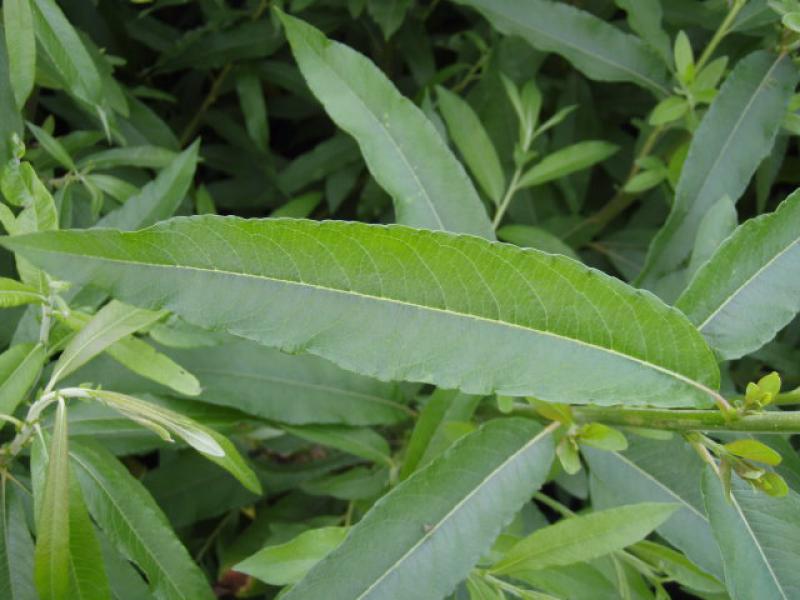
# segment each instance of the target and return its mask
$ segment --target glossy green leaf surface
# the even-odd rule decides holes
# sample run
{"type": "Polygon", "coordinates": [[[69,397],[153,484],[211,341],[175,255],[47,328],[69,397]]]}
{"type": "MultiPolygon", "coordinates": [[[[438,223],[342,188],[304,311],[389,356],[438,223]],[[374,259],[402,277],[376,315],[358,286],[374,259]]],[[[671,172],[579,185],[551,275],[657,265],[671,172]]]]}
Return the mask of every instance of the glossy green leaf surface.
{"type": "Polygon", "coordinates": [[[800,193],[794,192],[774,212],[745,222],[730,236],[698,273],[676,304],[697,326],[712,346],[726,359],[738,358],[759,348],[772,339],[800,310],[800,205],[800,193]]]}
{"type": "Polygon", "coordinates": [[[797,569],[796,557],[800,554],[800,496],[792,490],[783,498],[775,498],[754,490],[735,475],[732,487],[732,496],[730,500],[726,499],[721,483],[714,473],[707,469],[703,478],[703,493],[712,528],[724,560],[727,591],[733,600],[742,600],[749,598],[788,600],[797,596],[800,591],[800,573],[797,569]]]}
{"type": "Polygon", "coordinates": [[[441,457],[408,479],[383,498],[350,532],[344,542],[313,568],[286,596],[287,600],[324,596],[332,600],[403,597],[411,595],[422,600],[440,598],[448,594],[478,560],[504,526],[543,482],[553,457],[553,444],[549,433],[541,430],[533,423],[511,418],[489,423],[462,440],[441,457]]]}
{"type": "Polygon", "coordinates": [[[468,233],[489,238],[494,237],[487,214],[468,176],[423,113],[409,100],[403,97],[394,86],[369,60],[346,46],[329,40],[317,29],[297,19],[281,13],[281,18],[298,65],[312,90],[336,124],[356,139],[369,169],[377,181],[394,199],[397,222],[412,226],[468,233]]]}
{"type": "Polygon", "coordinates": [[[503,33],[521,37],[537,49],[560,54],[590,78],[602,81],[630,81],[660,94],[667,94],[667,86],[664,65],[655,53],[636,37],[628,34],[586,12],[564,3],[547,0],[528,0],[522,3],[511,0],[456,0],[457,3],[473,7],[482,13],[496,29],[503,33]]]}
{"type": "Polygon", "coordinates": [[[726,195],[735,202],[742,194],[761,160],[771,149],[791,94],[798,80],[798,71],[787,57],[780,58],[768,52],[758,50],[738,63],[703,118],[693,138],[675,193],[675,198],[669,218],[652,243],[645,266],[638,279],[646,287],[652,287],[661,278],[683,266],[688,258],[703,216],[709,208],[726,195]]]}
{"type": "Polygon", "coordinates": [[[149,308],[167,308],[196,324],[226,330],[284,350],[312,352],[349,369],[380,378],[428,382],[473,393],[497,392],[508,395],[535,395],[543,399],[571,403],[658,404],[664,406],[708,406],[719,381],[716,362],[700,336],[682,315],[650,296],[568,259],[452,234],[368,225],[284,220],[243,220],[206,216],[171,221],[140,232],[80,231],[2,238],[2,243],[57,277],[102,288],[120,299],[149,308]],[[195,301],[216,285],[221,290],[212,306],[195,301]],[[409,361],[405,349],[413,347],[425,358],[409,361]],[[612,331],[608,324],[625,322],[629,327],[612,331]],[[571,376],[562,376],[567,365],[571,376]]]}

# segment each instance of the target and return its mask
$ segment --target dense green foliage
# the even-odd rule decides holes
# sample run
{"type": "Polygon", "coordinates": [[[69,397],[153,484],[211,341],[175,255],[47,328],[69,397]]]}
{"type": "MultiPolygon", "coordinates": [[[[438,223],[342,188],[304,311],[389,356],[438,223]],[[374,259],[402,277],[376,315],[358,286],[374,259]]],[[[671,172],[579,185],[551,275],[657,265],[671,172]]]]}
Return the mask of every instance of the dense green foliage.
{"type": "Polygon", "coordinates": [[[792,599],[800,596],[800,460],[792,435],[800,432],[800,306],[800,183],[795,136],[800,135],[800,0],[249,0],[233,3],[211,0],[2,0],[0,40],[0,600],[197,600],[234,597],[297,600],[537,600],[792,599]]]}

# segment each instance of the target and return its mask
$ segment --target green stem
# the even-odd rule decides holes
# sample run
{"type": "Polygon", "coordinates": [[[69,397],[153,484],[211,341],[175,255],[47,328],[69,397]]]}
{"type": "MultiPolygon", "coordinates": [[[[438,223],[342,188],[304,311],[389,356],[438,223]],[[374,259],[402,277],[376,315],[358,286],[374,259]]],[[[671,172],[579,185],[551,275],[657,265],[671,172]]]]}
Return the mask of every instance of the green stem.
{"type": "Polygon", "coordinates": [[[492,224],[493,229],[497,229],[512,200],[514,195],[517,190],[517,186],[522,175],[523,165],[518,165],[513,175],[505,194],[500,203],[497,211],[494,217],[492,224]]]}
{"type": "Polygon", "coordinates": [[[613,197],[596,213],[583,221],[564,236],[573,238],[579,234],[583,234],[592,239],[599,233],[638,198],[639,194],[632,194],[624,191],[625,187],[640,171],[639,163],[644,158],[649,156],[664,131],[664,126],[654,128],[648,135],[635,158],[625,179],[613,197]]]}
{"type": "Polygon", "coordinates": [[[800,403],[800,387],[795,389],[788,392],[778,394],[774,399],[773,404],[778,405],[785,405],[796,404],[800,403]]]}
{"type": "MultiPolygon", "coordinates": [[[[598,422],[611,425],[685,432],[696,431],[716,431],[766,433],[800,433],[800,411],[770,411],[733,417],[718,410],[676,410],[641,408],[601,407],[591,406],[572,406],[573,417],[577,423],[598,422]]],[[[531,407],[530,414],[535,412],[531,407]]]]}
{"type": "Polygon", "coordinates": [[[695,71],[697,74],[708,61],[717,47],[724,37],[728,34],[733,23],[738,14],[746,3],[746,0],[735,0],[730,10],[725,18],[716,31],[712,38],[706,46],[695,66],[695,71]]]}

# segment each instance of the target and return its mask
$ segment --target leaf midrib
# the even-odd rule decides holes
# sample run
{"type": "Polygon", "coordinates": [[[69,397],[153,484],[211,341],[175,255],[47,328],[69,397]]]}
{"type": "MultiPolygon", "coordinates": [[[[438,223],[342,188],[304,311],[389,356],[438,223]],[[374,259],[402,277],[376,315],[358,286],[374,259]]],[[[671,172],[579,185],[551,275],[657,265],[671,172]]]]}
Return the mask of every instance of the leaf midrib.
{"type": "Polygon", "coordinates": [[[473,497],[481,490],[502,470],[554,431],[560,424],[553,423],[540,432],[492,470],[467,494],[460,500],[432,527],[426,527],[424,533],[418,541],[388,568],[365,590],[354,600],[361,600],[394,571],[416,550],[429,539],[455,514],[473,497]]]}
{"type": "MultiPolygon", "coordinates": [[[[711,388],[682,374],[643,359],[622,353],[616,350],[574,338],[569,337],[545,330],[537,329],[518,324],[473,314],[457,312],[444,308],[427,306],[412,302],[392,298],[377,296],[356,291],[339,289],[305,282],[214,268],[207,268],[190,265],[151,263],[98,256],[90,254],[80,254],[60,250],[59,255],[91,259],[116,264],[124,264],[147,268],[180,269],[209,273],[209,274],[251,278],[259,280],[316,289],[325,292],[359,297],[378,302],[384,302],[447,315],[457,318],[469,319],[554,338],[569,342],[618,357],[635,363],[674,378],[706,394],[713,399],[717,394],[711,388]]],[[[52,252],[45,249],[34,248],[37,252],[52,252]]]]}

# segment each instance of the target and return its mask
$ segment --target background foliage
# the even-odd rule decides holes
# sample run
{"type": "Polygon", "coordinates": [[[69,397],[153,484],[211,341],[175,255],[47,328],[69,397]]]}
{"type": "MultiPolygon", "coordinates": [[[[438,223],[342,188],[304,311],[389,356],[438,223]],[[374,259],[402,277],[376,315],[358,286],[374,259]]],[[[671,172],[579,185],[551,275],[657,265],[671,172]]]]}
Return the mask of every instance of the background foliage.
{"type": "Polygon", "coordinates": [[[800,401],[800,204],[798,171],[800,4],[794,0],[339,0],[243,1],[3,0],[0,66],[0,598],[11,600],[269,598],[647,599],[682,598],[762,600],[800,598],[800,462],[790,434],[800,431],[800,414],[784,408],[800,401]]]}

